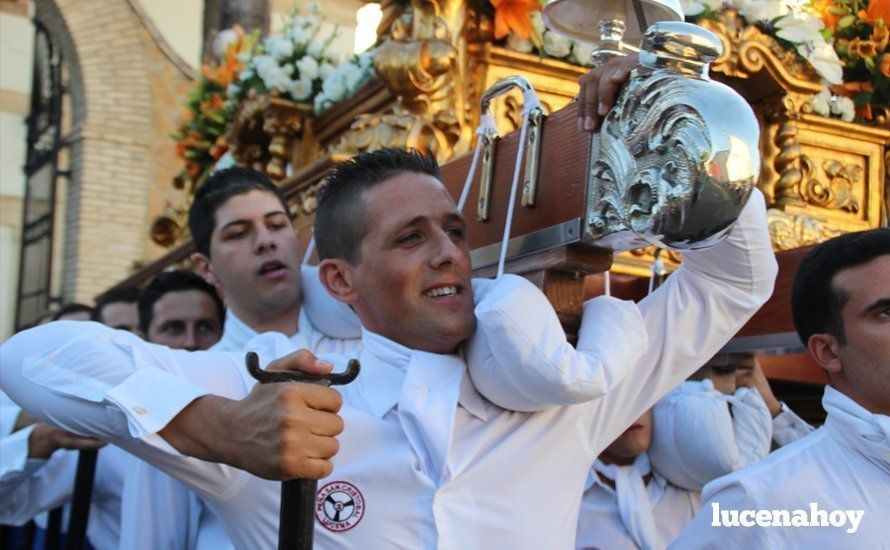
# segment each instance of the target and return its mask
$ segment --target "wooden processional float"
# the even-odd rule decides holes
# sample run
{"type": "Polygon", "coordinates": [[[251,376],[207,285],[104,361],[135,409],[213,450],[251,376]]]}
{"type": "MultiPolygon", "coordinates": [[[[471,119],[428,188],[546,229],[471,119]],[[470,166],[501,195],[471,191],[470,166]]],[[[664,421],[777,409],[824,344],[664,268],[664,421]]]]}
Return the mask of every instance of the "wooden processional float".
{"type": "MultiPolygon", "coordinates": [[[[474,271],[477,276],[491,276],[502,270],[526,276],[544,290],[570,336],[577,334],[585,275],[609,270],[613,253],[653,246],[681,251],[712,246],[723,238],[740,213],[760,172],[759,126],[750,105],[732,89],[708,78],[708,64],[719,57],[723,48],[718,38],[701,27],[678,21],[682,16],[677,1],[630,1],[630,29],[647,20],[658,20],[643,33],[638,67],[634,69],[597,134],[579,130],[577,102],[545,117],[530,83],[520,76],[507,77],[491,86],[483,96],[477,150],[442,166],[442,177],[468,221],[474,271]],[[492,100],[517,86],[524,98],[524,121],[521,129],[500,137],[489,112],[492,100]]],[[[625,23],[611,15],[583,0],[552,0],[543,8],[544,21],[551,29],[575,39],[589,40],[586,29],[591,21],[601,20],[594,59],[601,61],[630,48],[621,40],[625,23]]]]}

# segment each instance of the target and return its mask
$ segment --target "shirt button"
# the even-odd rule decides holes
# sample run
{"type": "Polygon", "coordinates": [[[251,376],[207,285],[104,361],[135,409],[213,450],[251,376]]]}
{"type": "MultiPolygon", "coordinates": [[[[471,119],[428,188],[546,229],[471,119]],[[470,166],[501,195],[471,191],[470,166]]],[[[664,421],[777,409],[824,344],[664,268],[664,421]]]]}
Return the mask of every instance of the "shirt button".
{"type": "Polygon", "coordinates": [[[141,416],[147,415],[148,411],[144,408],[140,406],[136,406],[133,410],[137,414],[141,416]]]}

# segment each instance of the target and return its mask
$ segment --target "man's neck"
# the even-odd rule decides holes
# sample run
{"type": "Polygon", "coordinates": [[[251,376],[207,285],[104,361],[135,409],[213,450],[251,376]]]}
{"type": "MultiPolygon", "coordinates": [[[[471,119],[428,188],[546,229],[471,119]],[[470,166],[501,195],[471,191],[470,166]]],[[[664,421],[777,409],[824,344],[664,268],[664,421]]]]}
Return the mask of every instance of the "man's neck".
{"type": "Polygon", "coordinates": [[[235,304],[230,304],[230,309],[235,316],[244,323],[259,334],[266,332],[277,332],[289,336],[295,334],[299,329],[299,319],[301,302],[297,301],[294,306],[286,310],[272,313],[257,313],[239,307],[235,304]]]}
{"type": "Polygon", "coordinates": [[[633,464],[636,460],[636,456],[630,457],[624,457],[611,454],[612,453],[604,452],[599,456],[600,461],[606,464],[613,464],[619,466],[628,466],[633,464]]]}

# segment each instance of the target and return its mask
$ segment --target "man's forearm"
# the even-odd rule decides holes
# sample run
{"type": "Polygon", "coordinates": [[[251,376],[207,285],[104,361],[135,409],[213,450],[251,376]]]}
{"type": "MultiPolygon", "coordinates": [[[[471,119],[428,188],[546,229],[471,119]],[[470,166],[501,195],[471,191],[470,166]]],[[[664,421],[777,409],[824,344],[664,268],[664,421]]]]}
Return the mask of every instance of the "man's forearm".
{"type": "Polygon", "coordinates": [[[231,459],[225,446],[231,436],[226,431],[227,412],[235,401],[220,396],[206,395],[195,400],[187,406],[160,431],[159,435],[178,451],[184,455],[211,462],[230,463],[231,459]]]}

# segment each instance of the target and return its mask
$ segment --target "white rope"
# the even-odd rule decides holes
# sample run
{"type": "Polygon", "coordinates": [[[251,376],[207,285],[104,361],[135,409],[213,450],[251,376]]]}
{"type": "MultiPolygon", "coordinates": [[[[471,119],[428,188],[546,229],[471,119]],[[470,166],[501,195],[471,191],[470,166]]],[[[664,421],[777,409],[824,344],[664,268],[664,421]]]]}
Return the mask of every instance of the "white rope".
{"type": "Polygon", "coordinates": [[[305,253],[302,260],[302,265],[308,265],[309,259],[315,248],[314,228],[312,228],[313,234],[310,240],[305,253]]]}
{"type": "Polygon", "coordinates": [[[462,212],[468,196],[477,168],[479,159],[482,149],[482,137],[488,133],[494,135],[498,132],[494,120],[491,114],[484,114],[481,118],[479,127],[473,132],[480,137],[477,142],[471,166],[461,193],[457,206],[458,212],[462,212]]]}
{"type": "Polygon", "coordinates": [[[658,249],[655,254],[655,259],[651,265],[651,270],[648,287],[647,295],[652,293],[655,289],[655,280],[657,276],[663,276],[665,273],[665,265],[663,260],[661,257],[661,249],[658,249]]]}
{"type": "Polygon", "coordinates": [[[511,229],[521,167],[524,159],[524,153],[527,130],[527,117],[524,117],[519,139],[519,143],[515,166],[513,179],[508,197],[508,207],[503,234],[497,272],[497,279],[503,275],[507,250],[511,229]]]}

